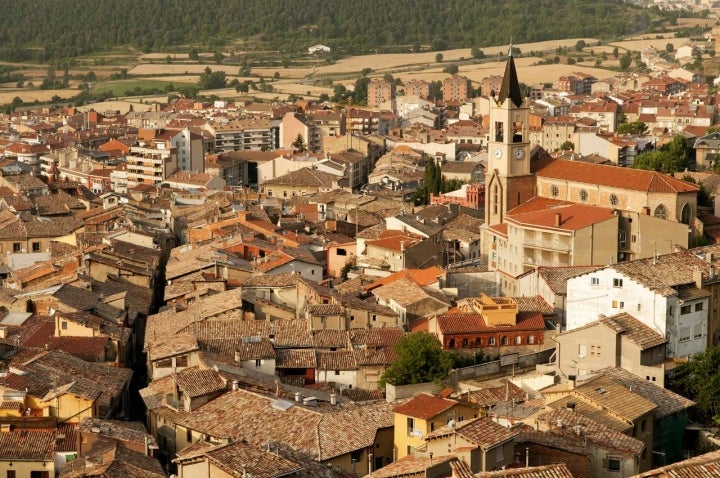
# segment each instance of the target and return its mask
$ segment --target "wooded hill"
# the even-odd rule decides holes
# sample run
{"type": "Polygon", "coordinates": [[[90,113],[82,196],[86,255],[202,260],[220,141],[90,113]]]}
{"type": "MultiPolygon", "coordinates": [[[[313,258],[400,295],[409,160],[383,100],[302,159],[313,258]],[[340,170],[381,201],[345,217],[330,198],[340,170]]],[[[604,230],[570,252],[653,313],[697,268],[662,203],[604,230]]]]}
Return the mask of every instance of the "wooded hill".
{"type": "Polygon", "coordinates": [[[644,9],[613,0],[393,0],[202,0],[0,0],[0,59],[19,61],[29,60],[44,61],[75,57],[126,44],[144,51],[189,51],[193,45],[210,51],[227,48],[237,38],[246,41],[236,49],[266,49],[289,53],[303,52],[314,43],[326,44],[343,53],[396,52],[423,49],[439,50],[527,42],[562,38],[589,37],[608,39],[646,30],[671,16],[656,9],[644,9]]]}

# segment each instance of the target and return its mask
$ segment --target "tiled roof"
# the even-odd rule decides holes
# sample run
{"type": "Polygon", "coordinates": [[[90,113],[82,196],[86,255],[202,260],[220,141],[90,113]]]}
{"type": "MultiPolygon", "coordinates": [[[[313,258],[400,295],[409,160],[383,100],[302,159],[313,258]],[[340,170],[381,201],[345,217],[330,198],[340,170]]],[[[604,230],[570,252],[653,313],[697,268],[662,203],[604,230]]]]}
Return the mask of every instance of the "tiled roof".
{"type": "Polygon", "coordinates": [[[501,443],[512,439],[518,435],[518,432],[502,426],[496,423],[490,417],[483,417],[459,422],[452,425],[446,425],[430,433],[426,436],[426,440],[430,440],[456,434],[461,436],[470,442],[486,450],[501,443]]]}
{"type": "Polygon", "coordinates": [[[572,277],[592,272],[601,268],[597,266],[570,266],[566,267],[538,267],[538,273],[545,281],[553,292],[557,294],[567,294],[567,280],[572,277]]]}
{"type": "Polygon", "coordinates": [[[317,368],[317,361],[315,351],[311,349],[278,349],[276,352],[276,369],[293,368],[317,368]]]}
{"type": "Polygon", "coordinates": [[[296,286],[300,276],[291,272],[286,273],[265,275],[259,275],[251,276],[242,283],[242,288],[253,287],[292,287],[296,286]]]}
{"type": "Polygon", "coordinates": [[[174,335],[166,336],[148,341],[146,348],[148,356],[151,360],[157,360],[200,349],[198,343],[194,335],[186,333],[177,333],[174,335]]]}
{"type": "Polygon", "coordinates": [[[332,188],[334,184],[337,184],[339,177],[335,175],[319,170],[306,167],[266,181],[262,185],[269,186],[290,186],[301,187],[305,186],[325,189],[332,188]]]}
{"type": "Polygon", "coordinates": [[[620,384],[602,376],[596,379],[578,386],[575,390],[575,394],[580,395],[618,416],[623,418],[631,422],[652,411],[657,407],[654,403],[620,384]]]}
{"type": "Polygon", "coordinates": [[[9,432],[0,433],[0,460],[5,461],[21,460],[34,461],[52,461],[54,454],[54,447],[56,439],[56,430],[14,430],[9,432]]]}
{"type": "Polygon", "coordinates": [[[518,305],[518,311],[522,313],[525,312],[540,312],[543,316],[548,315],[554,315],[555,311],[553,307],[548,304],[542,296],[537,295],[535,296],[526,296],[512,297],[518,305]]]}
{"type": "Polygon", "coordinates": [[[225,389],[225,384],[217,372],[211,369],[188,369],[182,371],[175,375],[175,381],[179,388],[190,398],[194,398],[219,392],[225,389]]]}
{"type": "Polygon", "coordinates": [[[566,408],[542,414],[538,417],[538,421],[546,423],[550,432],[560,434],[569,439],[575,438],[580,444],[586,440],[604,449],[611,449],[618,453],[639,455],[645,447],[644,442],[609,428],[602,424],[566,408]],[[562,428],[557,427],[558,420],[563,424],[562,428]],[[575,426],[579,426],[580,434],[577,434],[575,426]]]}
{"type": "Polygon", "coordinates": [[[395,407],[393,411],[397,413],[426,420],[432,418],[456,405],[458,401],[440,397],[426,393],[420,393],[408,401],[395,407]]]}
{"type": "Polygon", "coordinates": [[[407,269],[390,274],[390,275],[377,280],[365,286],[365,290],[370,290],[380,286],[388,284],[402,278],[411,280],[419,286],[426,286],[438,282],[440,276],[444,275],[443,269],[435,266],[425,269],[407,269]]]}
{"type": "Polygon", "coordinates": [[[355,358],[353,351],[347,350],[341,350],[337,351],[320,351],[316,352],[317,356],[317,370],[329,370],[352,371],[357,369],[355,358]]]}
{"type": "Polygon", "coordinates": [[[509,469],[500,471],[486,472],[482,472],[475,475],[476,478],[499,478],[503,477],[522,478],[572,478],[573,476],[563,462],[557,464],[553,464],[534,467],[509,469]]]}
{"type": "Polygon", "coordinates": [[[442,300],[436,295],[432,295],[425,289],[419,286],[413,281],[409,279],[401,278],[388,284],[376,288],[371,292],[378,297],[387,300],[392,299],[400,305],[406,307],[427,298],[433,298],[440,304],[449,305],[450,301],[444,298],[442,300]]]}
{"type": "Polygon", "coordinates": [[[716,450],[685,460],[669,465],[664,466],[633,476],[633,478],[707,478],[720,476],[720,450],[716,450]]]}
{"type": "Polygon", "coordinates": [[[608,369],[601,371],[605,376],[627,388],[632,388],[634,392],[638,394],[657,405],[657,407],[654,411],[654,415],[657,419],[662,418],[671,414],[683,411],[694,405],[694,402],[686,398],[671,391],[661,387],[652,382],[643,379],[621,368],[617,367],[608,369]]]}
{"type": "Polygon", "coordinates": [[[534,443],[540,445],[584,456],[591,456],[592,454],[587,445],[583,442],[577,440],[574,436],[567,437],[562,434],[558,434],[547,431],[539,431],[527,425],[519,427],[519,433],[515,440],[516,444],[534,443]]]}
{"type": "Polygon", "coordinates": [[[342,304],[309,304],[307,308],[308,313],[313,316],[327,316],[344,315],[344,308],[342,304]]]}
{"type": "Polygon", "coordinates": [[[243,439],[227,445],[219,446],[205,452],[205,455],[211,463],[232,476],[251,476],[255,478],[273,478],[285,476],[291,473],[297,473],[303,468],[296,463],[276,455],[271,450],[261,449],[249,444],[243,439]]]}
{"type": "Polygon", "coordinates": [[[78,427],[78,431],[82,433],[98,433],[104,436],[118,440],[129,444],[144,445],[146,437],[151,445],[155,442],[155,438],[148,433],[144,425],[140,422],[113,420],[106,420],[88,417],[83,420],[78,427]]]}
{"type": "Polygon", "coordinates": [[[642,285],[665,296],[671,296],[677,293],[675,286],[694,283],[694,273],[699,267],[704,277],[708,277],[710,264],[703,259],[688,251],[680,251],[674,253],[658,256],[654,258],[641,259],[614,264],[611,268],[621,273],[642,285]]]}
{"type": "Polygon", "coordinates": [[[494,327],[487,325],[482,315],[475,313],[446,313],[437,316],[438,328],[446,335],[482,332],[495,332],[525,330],[532,331],[545,330],[545,324],[541,312],[529,313],[518,313],[516,324],[512,325],[494,327]]]}
{"type": "Polygon", "coordinates": [[[248,360],[267,359],[275,359],[275,351],[272,344],[268,338],[255,337],[251,338],[243,337],[232,337],[230,338],[206,338],[198,340],[198,345],[202,351],[214,353],[230,357],[237,358],[242,361],[248,360]]]}
{"type": "Polygon", "coordinates": [[[306,347],[313,347],[313,341],[307,322],[299,320],[280,320],[269,322],[257,320],[245,320],[232,317],[227,319],[209,319],[192,323],[183,328],[180,332],[193,334],[200,340],[223,338],[259,337],[268,339],[273,343],[275,348],[306,347]]]}
{"type": "Polygon", "coordinates": [[[694,192],[698,190],[698,186],[672,177],[659,172],[605,165],[599,165],[576,161],[556,159],[547,163],[536,172],[537,176],[610,187],[647,192],[664,193],[694,192]]]}
{"type": "Polygon", "coordinates": [[[385,478],[424,477],[426,470],[432,466],[458,460],[455,455],[430,456],[425,454],[412,454],[404,457],[371,473],[367,478],[385,478]]]}
{"type": "Polygon", "coordinates": [[[346,348],[349,344],[349,339],[348,332],[344,330],[325,329],[321,330],[313,331],[313,338],[315,347],[320,348],[346,348]]]}
{"type": "Polygon", "coordinates": [[[614,316],[601,318],[599,322],[615,331],[616,333],[621,334],[637,345],[643,350],[649,348],[669,342],[664,336],[638,320],[629,314],[623,313],[614,316]]]}
{"type": "Polygon", "coordinates": [[[473,404],[483,407],[491,407],[505,400],[510,400],[523,401],[527,394],[509,380],[503,379],[504,383],[498,386],[489,387],[475,390],[467,391],[465,397],[473,404]]]}
{"type": "Polygon", "coordinates": [[[98,457],[80,457],[64,464],[59,478],[84,478],[89,476],[98,477],[148,478],[164,478],[166,475],[159,461],[154,458],[133,450],[120,446],[116,446],[109,453],[103,450],[102,459],[98,457]]]}
{"type": "Polygon", "coordinates": [[[509,210],[506,221],[513,224],[533,226],[564,231],[575,231],[589,227],[595,224],[618,217],[614,213],[613,209],[579,204],[574,204],[550,209],[524,213],[517,213],[509,210]],[[559,225],[556,225],[559,217],[559,225]]]}

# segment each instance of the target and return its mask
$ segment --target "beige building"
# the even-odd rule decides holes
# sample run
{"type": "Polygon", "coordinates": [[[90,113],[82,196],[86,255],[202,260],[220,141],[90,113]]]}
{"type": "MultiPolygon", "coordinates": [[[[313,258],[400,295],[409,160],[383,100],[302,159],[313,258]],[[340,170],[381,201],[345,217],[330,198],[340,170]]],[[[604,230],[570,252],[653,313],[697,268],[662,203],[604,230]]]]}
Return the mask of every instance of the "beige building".
{"type": "Polygon", "coordinates": [[[659,387],[664,387],[665,360],[667,339],[626,312],[609,317],[601,316],[598,320],[581,327],[562,333],[554,338],[558,345],[556,349],[556,365],[559,374],[565,377],[585,375],[609,367],[620,367],[646,380],[657,383],[659,387]]]}
{"type": "Polygon", "coordinates": [[[391,100],[395,98],[396,91],[396,86],[394,82],[379,78],[373,78],[367,86],[367,105],[370,107],[377,107],[383,102],[391,100]]]}
{"type": "Polygon", "coordinates": [[[461,76],[455,75],[445,79],[442,85],[443,101],[465,101],[471,97],[472,88],[470,80],[468,78],[461,76]]]}

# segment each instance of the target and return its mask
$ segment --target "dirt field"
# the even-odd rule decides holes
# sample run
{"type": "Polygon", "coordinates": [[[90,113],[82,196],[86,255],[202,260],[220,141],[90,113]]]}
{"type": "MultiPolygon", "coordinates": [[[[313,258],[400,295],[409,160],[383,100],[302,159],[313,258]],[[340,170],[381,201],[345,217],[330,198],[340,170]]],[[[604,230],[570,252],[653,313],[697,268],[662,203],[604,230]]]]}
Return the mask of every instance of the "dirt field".
{"type": "MultiPolygon", "coordinates": [[[[148,111],[153,108],[153,104],[146,104],[152,102],[141,103],[137,101],[106,101],[84,106],[77,108],[81,111],[87,111],[92,110],[100,112],[111,111],[120,111],[121,115],[130,111],[131,105],[133,110],[137,112],[144,111],[148,111]]],[[[163,101],[166,101],[166,96],[163,101]]]]}
{"type": "Polygon", "coordinates": [[[40,102],[49,102],[53,96],[66,97],[77,94],[71,90],[19,90],[15,89],[13,90],[0,90],[0,104],[11,103],[15,97],[19,97],[26,103],[30,103],[36,100],[40,102]]]}
{"type": "Polygon", "coordinates": [[[652,46],[658,50],[665,50],[667,43],[672,43],[676,49],[689,43],[689,39],[685,38],[670,38],[656,39],[631,40],[611,43],[610,46],[616,46],[620,49],[635,51],[640,51],[645,48],[652,46]]]}

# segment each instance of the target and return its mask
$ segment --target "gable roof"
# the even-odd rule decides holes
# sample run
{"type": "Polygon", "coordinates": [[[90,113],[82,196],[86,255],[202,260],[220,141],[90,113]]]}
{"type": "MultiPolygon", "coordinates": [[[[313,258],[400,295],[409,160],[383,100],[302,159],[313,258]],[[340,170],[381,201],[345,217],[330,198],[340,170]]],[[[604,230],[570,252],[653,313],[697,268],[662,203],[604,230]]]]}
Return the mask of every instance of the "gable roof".
{"type": "Polygon", "coordinates": [[[700,188],[696,185],[659,172],[628,168],[610,165],[603,165],[577,161],[556,159],[547,162],[539,168],[535,175],[541,177],[565,180],[582,183],[653,193],[673,193],[696,192],[700,188]]]}
{"type": "Polygon", "coordinates": [[[518,432],[505,427],[496,423],[489,417],[468,420],[446,425],[432,432],[426,436],[426,440],[430,440],[447,436],[454,434],[461,436],[470,442],[486,450],[506,441],[510,440],[517,436],[518,432]]]}
{"type": "Polygon", "coordinates": [[[393,412],[409,416],[426,420],[430,419],[458,404],[457,401],[425,393],[420,393],[408,401],[394,408],[393,412]]]}
{"type": "Polygon", "coordinates": [[[563,231],[575,231],[589,227],[594,224],[617,218],[613,209],[579,204],[575,204],[531,212],[521,213],[508,212],[507,222],[512,224],[530,226],[563,231]]]}

